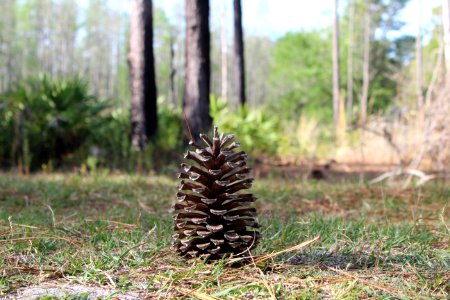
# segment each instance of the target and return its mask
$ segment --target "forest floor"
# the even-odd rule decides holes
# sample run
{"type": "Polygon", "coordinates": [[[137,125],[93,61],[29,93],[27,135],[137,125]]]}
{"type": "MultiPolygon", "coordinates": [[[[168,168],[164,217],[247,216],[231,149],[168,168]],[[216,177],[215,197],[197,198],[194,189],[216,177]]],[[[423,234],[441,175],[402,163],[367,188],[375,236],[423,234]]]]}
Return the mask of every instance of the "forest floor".
{"type": "Polygon", "coordinates": [[[199,260],[183,261],[170,250],[172,227],[171,209],[177,184],[177,180],[164,176],[135,176],[116,174],[81,175],[77,174],[36,174],[29,177],[0,172],[0,298],[13,299],[94,299],[98,297],[113,299],[171,298],[215,299],[448,299],[450,291],[450,247],[449,210],[450,186],[441,182],[430,182],[420,188],[401,189],[380,185],[370,185],[346,182],[332,183],[325,181],[315,182],[287,176],[271,176],[257,180],[252,190],[256,195],[263,240],[253,253],[255,260],[239,266],[230,266],[226,260],[212,263],[205,263],[199,260]],[[313,240],[307,247],[301,244],[313,240]]]}

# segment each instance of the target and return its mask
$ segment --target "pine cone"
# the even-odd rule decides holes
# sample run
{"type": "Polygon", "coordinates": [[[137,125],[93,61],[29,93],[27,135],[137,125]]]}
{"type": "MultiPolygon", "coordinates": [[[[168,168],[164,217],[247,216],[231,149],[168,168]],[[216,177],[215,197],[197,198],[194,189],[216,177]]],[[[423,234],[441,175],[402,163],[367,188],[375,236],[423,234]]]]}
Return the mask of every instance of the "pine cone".
{"type": "Polygon", "coordinates": [[[256,219],[256,209],[250,206],[256,199],[251,193],[237,193],[240,191],[251,187],[253,179],[248,177],[250,170],[246,165],[247,156],[244,151],[234,152],[235,148],[239,147],[239,143],[233,141],[236,136],[219,134],[216,126],[212,142],[205,134],[199,134],[206,146],[201,146],[192,141],[188,144],[195,147],[195,151],[188,151],[184,157],[195,162],[197,166],[181,163],[182,172],[177,175],[181,180],[177,197],[177,202],[174,207],[175,211],[174,222],[174,246],[179,254],[185,257],[199,257],[215,259],[230,255],[239,255],[254,247],[258,242],[260,235],[257,230],[259,226],[256,219]]]}

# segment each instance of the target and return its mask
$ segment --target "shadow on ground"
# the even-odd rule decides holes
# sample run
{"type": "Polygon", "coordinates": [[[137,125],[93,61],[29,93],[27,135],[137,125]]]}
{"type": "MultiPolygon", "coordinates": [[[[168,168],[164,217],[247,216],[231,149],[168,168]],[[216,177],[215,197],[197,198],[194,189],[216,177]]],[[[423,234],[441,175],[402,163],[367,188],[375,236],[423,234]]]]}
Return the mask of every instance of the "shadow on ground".
{"type": "Polygon", "coordinates": [[[403,265],[419,269],[424,272],[432,272],[438,270],[436,269],[445,270],[450,264],[450,260],[439,263],[437,261],[435,266],[430,266],[419,261],[417,255],[407,254],[386,254],[375,251],[343,252],[326,249],[316,249],[312,250],[305,250],[288,259],[286,263],[291,265],[302,266],[312,266],[316,265],[320,266],[324,266],[336,269],[351,270],[365,270],[373,268],[390,269],[399,265],[403,265]]]}

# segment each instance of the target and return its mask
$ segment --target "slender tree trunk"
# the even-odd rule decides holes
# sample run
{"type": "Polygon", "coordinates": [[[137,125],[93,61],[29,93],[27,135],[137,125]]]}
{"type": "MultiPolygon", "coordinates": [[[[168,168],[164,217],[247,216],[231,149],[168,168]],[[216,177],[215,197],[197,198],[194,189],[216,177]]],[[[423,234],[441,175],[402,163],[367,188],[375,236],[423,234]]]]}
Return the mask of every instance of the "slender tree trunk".
{"type": "MultiPolygon", "coordinates": [[[[186,59],[184,96],[183,109],[194,139],[198,139],[198,134],[208,130],[211,126],[212,120],[209,114],[210,102],[209,103],[210,81],[210,43],[209,20],[209,2],[204,0],[186,0],[185,4],[186,12],[186,59]]],[[[185,131],[185,136],[190,139],[188,128],[184,127],[185,131]]]]}
{"type": "Polygon", "coordinates": [[[333,26],[333,45],[332,49],[333,71],[333,114],[334,126],[336,133],[339,126],[340,101],[339,80],[340,82],[339,75],[340,71],[339,60],[339,30],[338,7],[338,0],[334,1],[333,26]]]}
{"type": "Polygon", "coordinates": [[[370,8],[368,5],[365,15],[364,43],[363,66],[363,83],[361,100],[360,115],[360,121],[359,119],[361,125],[365,124],[367,116],[367,107],[369,87],[370,73],[370,47],[371,25],[371,21],[370,8]]]}
{"type": "Polygon", "coordinates": [[[131,10],[130,29],[129,52],[128,56],[130,73],[130,81],[132,98],[131,109],[132,135],[132,145],[139,148],[142,152],[149,138],[155,134],[157,130],[157,97],[154,67],[153,44],[152,7],[152,0],[133,0],[131,10]]]}
{"type": "Polygon", "coordinates": [[[228,49],[227,45],[226,24],[226,5],[227,1],[223,1],[222,5],[221,18],[221,96],[223,99],[227,99],[228,89],[228,49]]]}
{"type": "Polygon", "coordinates": [[[115,47],[116,47],[115,67],[116,69],[114,81],[114,98],[119,99],[120,99],[120,93],[119,95],[120,87],[120,65],[122,57],[122,50],[121,39],[119,35],[117,38],[115,47]]]}
{"type": "Polygon", "coordinates": [[[416,74],[417,96],[417,110],[419,111],[421,110],[423,105],[424,105],[423,82],[423,67],[422,52],[421,29],[421,1],[418,1],[418,20],[419,24],[418,28],[418,32],[416,36],[416,74]]]}
{"type": "Polygon", "coordinates": [[[446,71],[446,82],[447,86],[450,86],[450,0],[443,0],[442,9],[443,30],[444,34],[444,51],[446,71]]]}
{"type": "Polygon", "coordinates": [[[356,4],[352,0],[349,5],[351,5],[349,19],[349,33],[348,42],[347,65],[347,109],[347,123],[350,124],[352,123],[353,93],[353,50],[354,28],[354,20],[355,16],[356,4]]]}
{"type": "MultiPolygon", "coordinates": [[[[0,6],[2,10],[2,14],[4,17],[2,20],[3,26],[2,31],[0,34],[0,44],[4,47],[2,52],[0,52],[0,55],[3,56],[3,66],[1,67],[3,86],[3,90],[7,90],[10,85],[16,80],[20,78],[18,67],[14,65],[18,62],[16,51],[15,53],[14,49],[16,44],[15,35],[17,34],[16,23],[17,23],[15,11],[16,1],[11,0],[3,2],[0,6]]],[[[2,91],[2,87],[0,85],[0,91],[2,91]]]]}
{"type": "Polygon", "coordinates": [[[175,85],[175,77],[176,73],[175,60],[175,48],[174,50],[175,38],[174,33],[171,33],[170,40],[170,79],[169,77],[170,83],[170,97],[171,101],[175,108],[176,106],[177,108],[177,101],[175,85]]]}
{"type": "Polygon", "coordinates": [[[241,0],[234,0],[234,47],[235,69],[235,75],[236,97],[236,104],[244,105],[246,101],[245,92],[245,72],[244,49],[243,33],[242,24],[242,19],[241,0]]]}

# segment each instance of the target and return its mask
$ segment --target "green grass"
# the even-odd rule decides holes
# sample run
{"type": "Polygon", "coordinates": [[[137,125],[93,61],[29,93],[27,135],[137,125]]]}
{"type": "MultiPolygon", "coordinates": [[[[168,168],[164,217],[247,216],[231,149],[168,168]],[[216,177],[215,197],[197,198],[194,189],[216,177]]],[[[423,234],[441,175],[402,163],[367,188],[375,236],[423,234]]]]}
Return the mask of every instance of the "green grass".
{"type": "MultiPolygon", "coordinates": [[[[365,299],[446,299],[450,292],[450,267],[449,208],[450,188],[440,183],[431,184],[421,188],[401,190],[380,186],[361,186],[353,184],[336,184],[304,182],[299,180],[275,178],[257,180],[253,191],[258,197],[257,206],[264,239],[252,254],[258,256],[284,250],[320,235],[320,241],[298,251],[283,253],[261,263],[231,267],[224,261],[206,264],[199,260],[184,261],[172,253],[170,248],[172,228],[171,207],[177,184],[174,179],[162,176],[94,175],[65,174],[22,176],[10,174],[0,174],[0,295],[11,295],[25,287],[49,284],[82,285],[143,297],[167,299],[180,297],[205,299],[209,296],[224,299],[259,299],[275,297],[279,299],[365,299]]],[[[89,293],[81,293],[65,299],[86,299],[89,293]]],[[[49,296],[40,299],[54,299],[49,296]]]]}

